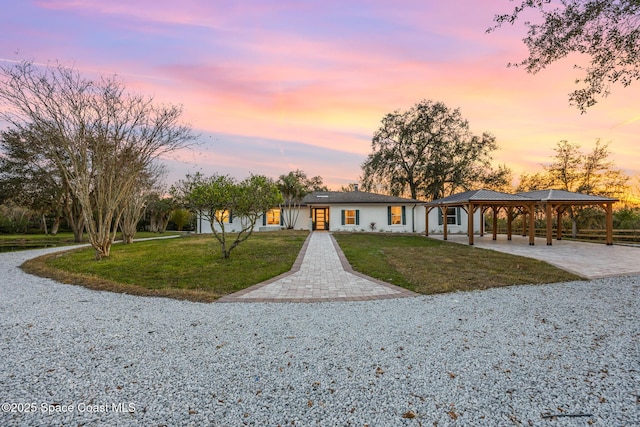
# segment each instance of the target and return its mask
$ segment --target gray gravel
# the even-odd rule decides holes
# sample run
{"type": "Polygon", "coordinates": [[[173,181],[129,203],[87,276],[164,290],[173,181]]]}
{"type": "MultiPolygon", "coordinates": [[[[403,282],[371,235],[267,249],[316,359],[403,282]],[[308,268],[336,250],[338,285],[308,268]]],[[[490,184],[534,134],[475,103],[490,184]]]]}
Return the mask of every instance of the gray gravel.
{"type": "Polygon", "coordinates": [[[575,425],[628,426],[640,424],[639,411],[640,276],[538,286],[523,286],[455,294],[363,302],[297,304],[287,303],[203,304],[92,291],[24,274],[17,266],[27,258],[56,249],[0,254],[0,323],[2,330],[0,337],[0,399],[3,404],[0,420],[2,426],[78,425],[213,426],[269,425],[375,426],[516,425],[575,425]]]}

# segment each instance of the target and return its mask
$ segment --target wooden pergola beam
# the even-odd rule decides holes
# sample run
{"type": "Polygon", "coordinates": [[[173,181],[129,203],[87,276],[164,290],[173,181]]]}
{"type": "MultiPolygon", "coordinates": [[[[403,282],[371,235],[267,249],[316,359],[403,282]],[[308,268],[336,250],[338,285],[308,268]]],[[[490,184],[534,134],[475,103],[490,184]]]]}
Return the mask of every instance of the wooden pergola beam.
{"type": "Polygon", "coordinates": [[[550,202],[545,204],[546,227],[546,245],[552,245],[553,233],[553,208],[550,202]]]}
{"type": "Polygon", "coordinates": [[[468,229],[469,245],[473,245],[474,243],[474,230],[473,225],[474,227],[474,212],[475,208],[473,203],[469,203],[467,213],[468,211],[468,229]]]}
{"type": "Polygon", "coordinates": [[[534,245],[535,243],[535,204],[530,204],[529,206],[528,204],[529,216],[529,245],[534,245]]]}

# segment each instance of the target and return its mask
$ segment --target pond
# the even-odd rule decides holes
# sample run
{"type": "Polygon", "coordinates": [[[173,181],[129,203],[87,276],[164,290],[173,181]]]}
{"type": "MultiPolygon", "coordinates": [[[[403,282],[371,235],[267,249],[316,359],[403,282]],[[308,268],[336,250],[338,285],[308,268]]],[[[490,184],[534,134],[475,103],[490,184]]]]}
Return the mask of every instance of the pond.
{"type": "Polygon", "coordinates": [[[23,251],[24,250],[39,249],[52,247],[67,246],[73,244],[69,242],[57,241],[32,241],[22,242],[10,241],[8,242],[0,242],[0,253],[7,252],[23,251]]]}

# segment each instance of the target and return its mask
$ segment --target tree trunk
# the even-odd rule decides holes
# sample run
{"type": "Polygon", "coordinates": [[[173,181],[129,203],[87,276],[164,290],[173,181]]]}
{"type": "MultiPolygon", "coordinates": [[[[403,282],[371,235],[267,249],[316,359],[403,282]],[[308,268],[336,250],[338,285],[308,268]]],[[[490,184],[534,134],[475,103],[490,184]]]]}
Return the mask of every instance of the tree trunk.
{"type": "Polygon", "coordinates": [[[60,222],[61,219],[57,214],[54,219],[51,227],[50,234],[53,236],[57,235],[57,234],[59,230],[60,222]]]}
{"type": "Polygon", "coordinates": [[[45,236],[46,235],[48,234],[48,232],[46,218],[45,214],[43,212],[42,217],[42,222],[45,236]]]}
{"type": "Polygon", "coordinates": [[[65,218],[68,224],[71,228],[73,232],[74,236],[74,243],[81,243],[83,239],[84,226],[85,224],[83,215],[81,209],[79,205],[76,201],[71,200],[71,196],[67,196],[67,199],[64,204],[64,208],[65,218]]]}
{"type": "Polygon", "coordinates": [[[95,258],[96,260],[100,260],[104,258],[105,257],[109,257],[110,255],[110,250],[112,243],[110,240],[107,241],[97,245],[94,245],[95,251],[95,258]]]}

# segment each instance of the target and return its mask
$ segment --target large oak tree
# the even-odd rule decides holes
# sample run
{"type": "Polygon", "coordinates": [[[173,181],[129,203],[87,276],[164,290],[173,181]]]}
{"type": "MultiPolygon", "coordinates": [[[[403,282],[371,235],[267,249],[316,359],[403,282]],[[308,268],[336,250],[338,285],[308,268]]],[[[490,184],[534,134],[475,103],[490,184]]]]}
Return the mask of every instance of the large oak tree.
{"type": "Polygon", "coordinates": [[[518,4],[511,13],[496,15],[494,19],[496,25],[487,31],[492,31],[506,23],[513,24],[524,14],[532,10],[542,18],[524,22],[529,31],[523,41],[529,50],[529,56],[518,63],[509,65],[524,67],[528,72],[535,74],[549,65],[574,53],[579,54],[578,61],[585,59],[586,67],[581,61],[574,67],[584,71],[584,76],[575,80],[583,86],[569,94],[570,103],[578,107],[582,112],[597,103],[597,97],[609,95],[611,84],[618,83],[627,86],[640,78],[640,0],[563,0],[551,2],[551,0],[518,0],[518,4]]]}
{"type": "Polygon", "coordinates": [[[470,130],[468,121],[464,119],[458,109],[451,109],[441,102],[424,100],[405,111],[397,110],[386,115],[382,120],[381,126],[375,133],[372,140],[372,150],[363,165],[363,186],[365,190],[386,192],[395,195],[407,194],[414,198],[437,199],[459,191],[481,186],[497,187],[505,184],[510,172],[505,166],[493,171],[491,167],[491,152],[498,148],[495,139],[491,134],[474,135],[470,130]]]}

